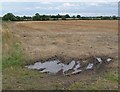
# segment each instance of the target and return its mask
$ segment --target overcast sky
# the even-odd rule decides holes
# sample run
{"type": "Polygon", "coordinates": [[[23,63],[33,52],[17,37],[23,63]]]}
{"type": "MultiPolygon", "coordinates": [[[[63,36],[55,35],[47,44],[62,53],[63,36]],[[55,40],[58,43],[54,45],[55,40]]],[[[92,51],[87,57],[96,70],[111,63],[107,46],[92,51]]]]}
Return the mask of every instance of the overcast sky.
{"type": "Polygon", "coordinates": [[[55,2],[56,1],[51,0],[45,1],[47,0],[41,1],[43,0],[37,0],[33,2],[33,0],[31,0],[28,2],[21,2],[14,0],[13,1],[15,2],[10,2],[10,0],[9,1],[8,3],[8,0],[3,0],[5,1],[0,4],[2,4],[0,8],[2,8],[2,11],[0,15],[1,16],[9,12],[13,13],[13,14],[21,16],[25,15],[29,16],[29,15],[31,16],[35,14],[35,13],[44,14],[49,14],[47,15],[52,14],[50,15],[55,14],[65,14],[74,15],[78,15],[78,14],[82,16],[111,16],[116,15],[117,17],[118,13],[118,4],[117,0],[114,0],[114,3],[113,0],[108,0],[104,1],[104,0],[103,1],[87,0],[85,2],[81,2],[81,0],[74,0],[74,3],[73,0],[59,0],[55,2]]]}

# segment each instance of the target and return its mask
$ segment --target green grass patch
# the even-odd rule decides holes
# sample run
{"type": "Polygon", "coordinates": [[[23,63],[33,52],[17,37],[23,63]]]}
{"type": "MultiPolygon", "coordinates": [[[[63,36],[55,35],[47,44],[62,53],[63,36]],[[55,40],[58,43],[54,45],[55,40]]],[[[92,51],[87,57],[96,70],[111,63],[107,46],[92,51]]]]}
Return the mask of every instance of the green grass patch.
{"type": "Polygon", "coordinates": [[[107,73],[105,76],[105,80],[106,79],[113,82],[118,82],[118,75],[113,73],[114,72],[109,72],[111,73],[107,73]]]}
{"type": "Polygon", "coordinates": [[[79,81],[78,81],[69,86],[69,89],[72,90],[112,90],[116,89],[114,90],[118,89],[118,81],[117,77],[116,77],[112,75],[108,75],[108,74],[105,76],[101,76],[97,78],[97,79],[93,81],[92,77],[89,79],[82,81],[83,80],[79,81]]]}
{"type": "Polygon", "coordinates": [[[39,71],[31,70],[27,69],[20,66],[16,66],[12,67],[9,67],[4,69],[3,72],[3,77],[2,82],[4,83],[2,83],[4,91],[5,90],[15,89],[13,90],[17,89],[15,90],[27,89],[25,90],[29,89],[30,90],[31,88],[35,88],[37,86],[43,87],[39,82],[37,83],[35,82],[42,80],[45,75],[40,73],[37,72],[39,71]]]}
{"type": "Polygon", "coordinates": [[[2,40],[2,69],[9,67],[17,66],[21,66],[23,62],[23,60],[24,60],[22,51],[20,42],[19,41],[10,31],[9,28],[5,22],[3,25],[2,40]]]}
{"type": "Polygon", "coordinates": [[[22,63],[23,57],[21,49],[19,43],[14,43],[12,47],[12,49],[11,53],[7,55],[3,55],[2,63],[2,67],[3,69],[7,67],[14,66],[20,66],[22,63]]]}

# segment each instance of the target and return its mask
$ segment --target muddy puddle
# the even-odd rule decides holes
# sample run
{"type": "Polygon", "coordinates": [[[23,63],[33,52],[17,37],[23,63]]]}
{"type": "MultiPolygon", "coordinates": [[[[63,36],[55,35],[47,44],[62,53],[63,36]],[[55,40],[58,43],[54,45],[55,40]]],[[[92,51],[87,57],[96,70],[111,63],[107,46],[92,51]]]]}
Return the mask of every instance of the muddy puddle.
{"type": "Polygon", "coordinates": [[[103,58],[99,57],[94,57],[96,58],[92,58],[85,60],[81,61],[83,60],[70,60],[72,61],[67,64],[61,63],[61,61],[59,59],[51,60],[46,61],[42,63],[43,62],[37,62],[33,64],[25,66],[26,68],[31,69],[37,70],[43,73],[47,73],[52,74],[62,73],[64,75],[71,75],[78,74],[85,71],[89,70],[100,69],[98,68],[103,68],[103,66],[109,64],[112,60],[113,62],[113,59],[108,57],[101,57],[103,58]],[[83,62],[86,61],[85,63],[83,62]]]}

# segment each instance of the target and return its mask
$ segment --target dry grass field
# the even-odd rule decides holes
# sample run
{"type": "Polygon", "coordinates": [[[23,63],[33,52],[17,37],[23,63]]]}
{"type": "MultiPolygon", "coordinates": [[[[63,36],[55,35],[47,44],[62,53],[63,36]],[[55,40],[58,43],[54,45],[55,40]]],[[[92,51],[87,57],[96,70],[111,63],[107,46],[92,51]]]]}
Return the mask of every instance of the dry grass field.
{"type": "MultiPolygon", "coordinates": [[[[3,40],[8,39],[3,42],[3,57],[7,51],[7,56],[10,52],[14,50],[9,47],[13,46],[10,44],[16,42],[16,40],[20,42],[16,45],[13,47],[17,48],[17,51],[18,51],[18,44],[21,44],[20,45],[20,50],[22,51],[24,59],[21,59],[19,56],[21,56],[20,52],[18,52],[14,52],[18,54],[18,56],[16,57],[20,58],[20,63],[15,65],[17,66],[11,64],[8,68],[8,64],[5,64],[5,68],[3,70],[3,89],[36,89],[36,90],[43,89],[43,90],[48,89],[57,89],[64,90],[62,89],[79,90],[86,89],[90,90],[97,89],[95,90],[108,89],[118,89],[118,34],[118,21],[116,20],[71,20],[67,21],[31,21],[17,22],[3,23],[3,40]],[[44,61],[51,58],[55,57],[59,58],[62,62],[67,63],[72,59],[77,59],[82,60],[93,57],[97,57],[95,56],[101,56],[99,57],[105,56],[113,58],[113,62],[112,62],[104,68],[100,70],[96,71],[89,72],[89,71],[75,75],[69,76],[64,76],[60,74],[52,75],[41,73],[35,70],[30,70],[25,68],[24,66],[35,62],[38,60],[42,60],[44,61]],[[6,30],[8,30],[7,34],[5,34],[6,30]]],[[[3,63],[5,62],[4,60],[3,63]]]]}

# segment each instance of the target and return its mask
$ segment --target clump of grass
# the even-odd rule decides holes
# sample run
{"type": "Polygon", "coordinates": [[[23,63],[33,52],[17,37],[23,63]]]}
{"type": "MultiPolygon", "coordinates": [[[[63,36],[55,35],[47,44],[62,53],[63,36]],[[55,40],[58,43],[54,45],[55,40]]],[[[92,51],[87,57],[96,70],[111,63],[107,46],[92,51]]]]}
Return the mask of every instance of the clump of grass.
{"type": "Polygon", "coordinates": [[[108,73],[104,76],[101,76],[96,79],[98,80],[93,81],[92,77],[89,79],[85,81],[78,81],[70,85],[69,88],[71,90],[111,90],[115,89],[115,90],[119,88],[117,88],[118,86],[118,77],[117,76],[112,74],[113,73],[108,73]]]}
{"type": "Polygon", "coordinates": [[[105,75],[105,79],[115,82],[118,82],[118,76],[117,75],[112,73],[109,73],[105,75]]]}
{"type": "Polygon", "coordinates": [[[3,49],[2,56],[2,67],[3,69],[7,67],[11,67],[19,65],[19,67],[22,63],[23,57],[21,48],[20,44],[14,35],[10,32],[8,27],[7,24],[3,24],[2,39],[2,51],[3,49]]]}
{"type": "Polygon", "coordinates": [[[21,65],[22,63],[23,58],[22,57],[22,53],[18,44],[16,43],[14,43],[12,47],[12,51],[13,50],[9,55],[3,55],[2,66],[2,68],[4,68],[12,66],[21,65]]]}
{"type": "Polygon", "coordinates": [[[75,83],[71,85],[70,84],[69,90],[76,90],[74,89],[78,90],[82,89],[83,83],[79,82],[77,82],[75,83]]]}

